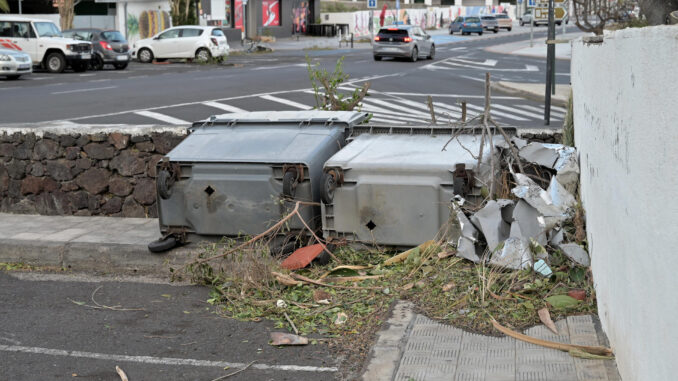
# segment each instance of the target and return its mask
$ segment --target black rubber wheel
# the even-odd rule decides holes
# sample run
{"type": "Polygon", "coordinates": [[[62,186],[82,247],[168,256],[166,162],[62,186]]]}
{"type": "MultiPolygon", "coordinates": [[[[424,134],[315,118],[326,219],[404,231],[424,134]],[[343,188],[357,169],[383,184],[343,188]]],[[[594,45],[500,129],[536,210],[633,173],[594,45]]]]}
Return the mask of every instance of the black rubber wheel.
{"type": "Polygon", "coordinates": [[[321,195],[321,199],[324,204],[332,204],[335,190],[337,186],[336,180],[334,176],[329,173],[324,173],[322,178],[321,195]]]}
{"type": "Polygon", "coordinates": [[[92,60],[91,65],[94,70],[103,70],[104,66],[104,62],[103,59],[96,54],[95,54],[93,59],[92,60]]]}
{"type": "Polygon", "coordinates": [[[506,29],[510,32],[511,30],[512,32],[512,27],[510,27],[506,29]]]}
{"type": "Polygon", "coordinates": [[[124,70],[128,65],[128,63],[117,63],[113,64],[116,70],[124,70]]]}
{"type": "Polygon", "coordinates": [[[412,51],[412,53],[410,59],[411,62],[416,62],[418,58],[418,48],[415,46],[412,51]]]}
{"type": "Polygon", "coordinates": [[[478,32],[478,35],[481,36],[483,35],[483,32],[478,32]]]}
{"type": "Polygon", "coordinates": [[[137,56],[140,62],[145,63],[151,63],[153,60],[154,56],[150,49],[145,48],[141,48],[137,54],[137,56]]]}
{"type": "Polygon", "coordinates": [[[44,65],[48,72],[53,73],[62,73],[66,66],[66,62],[65,58],[62,53],[57,52],[53,52],[48,55],[45,59],[45,65],[44,65]]]}
{"type": "Polygon", "coordinates": [[[171,178],[171,174],[166,170],[161,170],[158,174],[156,181],[156,186],[158,194],[161,198],[165,200],[171,198],[172,190],[169,183],[171,178]]]}
{"type": "Polygon", "coordinates": [[[16,80],[20,78],[22,76],[20,75],[8,75],[5,77],[9,80],[16,80]]]}
{"type": "MultiPolygon", "coordinates": [[[[519,24],[521,27],[524,26],[524,22],[522,21],[520,21],[519,24]]],[[[509,32],[511,30],[509,27],[509,32]]]]}
{"type": "Polygon", "coordinates": [[[375,54],[374,59],[376,61],[381,61],[382,59],[382,57],[380,56],[376,56],[375,54]]]}
{"type": "Polygon", "coordinates": [[[89,63],[82,62],[78,62],[71,65],[73,70],[76,72],[82,72],[86,71],[89,64],[89,63]]]}
{"type": "Polygon", "coordinates": [[[331,258],[327,251],[323,250],[312,262],[313,265],[322,266],[326,265],[330,262],[331,258]]]}
{"type": "Polygon", "coordinates": [[[449,34],[452,35],[454,34],[452,30],[450,28],[449,34]]]}
{"type": "Polygon", "coordinates": [[[431,60],[435,58],[435,45],[432,44],[431,47],[429,54],[427,57],[427,59],[431,60]]]}
{"type": "Polygon", "coordinates": [[[561,22],[556,22],[556,23],[559,27],[562,23],[562,20],[561,22]]]}
{"type": "Polygon", "coordinates": [[[201,48],[196,51],[195,56],[196,61],[203,63],[209,62],[211,55],[208,49],[204,48],[201,48]]]}
{"type": "Polygon", "coordinates": [[[499,29],[498,31],[498,28],[495,28],[493,31],[493,33],[498,33],[499,29]]]}
{"type": "Polygon", "coordinates": [[[464,35],[468,35],[468,32],[466,32],[462,31],[461,34],[464,35]]]}
{"type": "Polygon", "coordinates": [[[295,196],[297,181],[297,175],[296,171],[287,171],[283,176],[283,196],[290,198],[294,198],[295,196]]]}
{"type": "Polygon", "coordinates": [[[167,251],[177,246],[178,242],[174,236],[167,236],[169,237],[159,239],[148,244],[148,250],[154,253],[158,253],[167,251]]]}

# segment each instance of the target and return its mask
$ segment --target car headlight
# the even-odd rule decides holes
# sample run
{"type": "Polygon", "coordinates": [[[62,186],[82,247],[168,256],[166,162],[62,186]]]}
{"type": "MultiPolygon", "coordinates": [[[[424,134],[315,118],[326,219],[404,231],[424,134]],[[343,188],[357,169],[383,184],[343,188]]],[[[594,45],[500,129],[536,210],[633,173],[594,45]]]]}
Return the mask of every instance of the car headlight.
{"type": "Polygon", "coordinates": [[[9,55],[1,54],[0,55],[0,61],[11,61],[11,59],[9,55]]]}

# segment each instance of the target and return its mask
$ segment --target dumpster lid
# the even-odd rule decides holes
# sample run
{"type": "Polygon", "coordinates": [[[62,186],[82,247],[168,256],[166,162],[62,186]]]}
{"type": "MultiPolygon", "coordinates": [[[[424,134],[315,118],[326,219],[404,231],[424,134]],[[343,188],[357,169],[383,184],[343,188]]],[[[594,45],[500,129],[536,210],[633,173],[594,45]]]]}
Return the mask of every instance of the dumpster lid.
{"type": "Polygon", "coordinates": [[[345,124],[349,127],[359,123],[368,118],[369,114],[364,112],[344,111],[332,111],[310,110],[308,111],[269,111],[249,112],[229,113],[213,116],[207,120],[203,120],[193,123],[193,130],[204,126],[208,128],[215,125],[225,125],[234,126],[242,124],[300,123],[316,124],[321,123],[327,125],[345,124]]]}

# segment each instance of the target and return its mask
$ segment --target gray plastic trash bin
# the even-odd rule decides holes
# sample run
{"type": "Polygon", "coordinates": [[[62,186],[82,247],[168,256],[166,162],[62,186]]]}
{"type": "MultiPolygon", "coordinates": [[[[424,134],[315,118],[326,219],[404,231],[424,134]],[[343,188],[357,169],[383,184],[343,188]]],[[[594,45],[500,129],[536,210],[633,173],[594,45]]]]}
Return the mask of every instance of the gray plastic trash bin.
{"type": "MultiPolygon", "coordinates": [[[[450,139],[450,134],[432,135],[433,129],[394,129],[390,128],[366,129],[362,126],[357,128],[368,132],[359,135],[326,162],[324,168],[322,217],[323,231],[326,238],[334,237],[361,242],[392,246],[414,246],[433,239],[450,218],[450,203],[456,194],[471,198],[480,196],[480,184],[474,184],[477,161],[470,152],[477,156],[480,146],[481,135],[462,135],[450,142],[445,151],[441,150],[450,139]]],[[[489,143],[485,142],[485,158],[478,174],[481,178],[489,176],[489,143]]]]}
{"type": "MultiPolygon", "coordinates": [[[[367,113],[347,112],[303,111],[299,112],[261,112],[226,114],[195,123],[190,130],[190,134],[158,164],[157,200],[160,229],[163,235],[171,235],[180,240],[193,233],[208,236],[233,236],[259,234],[277,222],[292,208],[297,200],[319,202],[322,167],[325,161],[343,146],[350,127],[366,119],[367,113]]],[[[312,228],[320,227],[320,208],[311,206],[302,208],[301,214],[312,228]]],[[[291,230],[300,230],[304,226],[295,218],[288,223],[291,230]]]]}

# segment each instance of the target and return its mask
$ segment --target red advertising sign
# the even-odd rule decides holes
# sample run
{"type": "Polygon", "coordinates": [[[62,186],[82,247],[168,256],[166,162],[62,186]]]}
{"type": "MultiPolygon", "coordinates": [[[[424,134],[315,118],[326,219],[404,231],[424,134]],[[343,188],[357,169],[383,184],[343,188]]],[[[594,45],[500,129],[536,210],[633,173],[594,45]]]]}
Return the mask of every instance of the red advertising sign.
{"type": "Polygon", "coordinates": [[[262,23],[264,27],[271,26],[280,26],[279,0],[262,0],[262,17],[263,15],[262,23]]]}
{"type": "Polygon", "coordinates": [[[240,29],[244,31],[243,18],[243,7],[244,5],[242,0],[235,0],[234,3],[234,22],[234,27],[240,29]]]}

